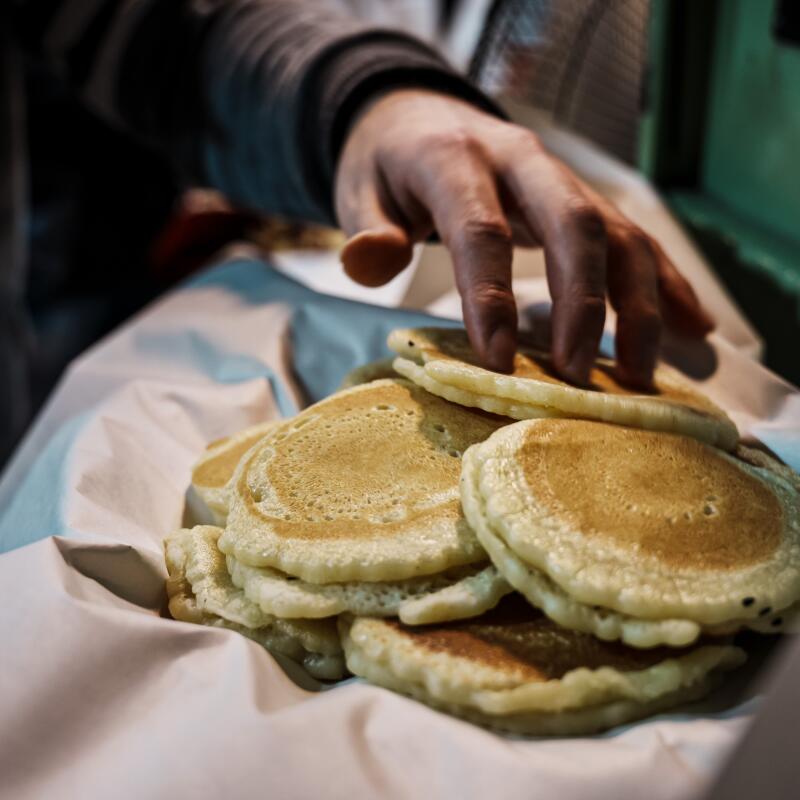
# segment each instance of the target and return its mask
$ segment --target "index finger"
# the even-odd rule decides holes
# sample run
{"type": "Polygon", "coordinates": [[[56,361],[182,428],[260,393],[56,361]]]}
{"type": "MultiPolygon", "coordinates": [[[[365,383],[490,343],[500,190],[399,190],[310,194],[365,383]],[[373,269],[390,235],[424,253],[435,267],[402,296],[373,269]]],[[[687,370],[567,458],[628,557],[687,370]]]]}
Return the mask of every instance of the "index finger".
{"type": "Polygon", "coordinates": [[[486,160],[478,150],[456,140],[450,152],[429,152],[427,159],[422,159],[411,179],[413,190],[430,212],[439,235],[450,251],[454,264],[456,285],[462,298],[464,320],[470,340],[480,359],[490,369],[504,373],[512,370],[517,338],[517,312],[511,284],[512,244],[511,230],[500,203],[494,177],[486,160]]]}

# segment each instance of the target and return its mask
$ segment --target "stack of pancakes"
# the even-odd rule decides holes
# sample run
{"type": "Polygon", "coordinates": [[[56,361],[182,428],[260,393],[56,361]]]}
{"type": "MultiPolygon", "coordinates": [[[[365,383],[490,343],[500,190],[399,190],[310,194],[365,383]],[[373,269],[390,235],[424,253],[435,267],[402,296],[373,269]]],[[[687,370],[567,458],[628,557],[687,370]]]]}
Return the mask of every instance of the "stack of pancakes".
{"type": "Polygon", "coordinates": [[[360,369],[345,379],[344,389],[292,418],[251,429],[210,446],[193,471],[190,506],[197,516],[216,523],[177,531],[165,540],[171,613],[176,619],[231,628],[304,665],[317,678],[337,679],[348,671],[468,719],[502,730],[536,734],[570,734],[596,731],[701,697],[745,657],[731,636],[743,628],[775,633],[792,626],[800,596],[800,478],[764,453],[739,446],[736,428],[723,412],[665,368],[657,370],[655,394],[637,395],[615,381],[611,365],[599,359],[589,388],[570,387],[554,376],[547,355],[522,342],[511,376],[482,370],[460,329],[395,330],[388,342],[399,358],[360,369]]]}

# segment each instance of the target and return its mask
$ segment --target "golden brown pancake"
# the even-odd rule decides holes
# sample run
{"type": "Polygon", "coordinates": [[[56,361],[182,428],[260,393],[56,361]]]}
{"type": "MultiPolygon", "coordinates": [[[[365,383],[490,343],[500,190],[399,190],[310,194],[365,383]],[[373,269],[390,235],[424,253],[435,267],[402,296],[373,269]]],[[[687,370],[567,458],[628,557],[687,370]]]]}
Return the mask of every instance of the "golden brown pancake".
{"type": "Polygon", "coordinates": [[[509,425],[466,453],[462,473],[462,503],[466,516],[500,572],[534,603],[547,605],[553,618],[591,632],[621,635],[630,622],[630,644],[653,645],[656,627],[670,645],[697,637],[702,629],[740,627],[759,617],[791,608],[800,598],[800,491],[770,459],[757,465],[686,437],[580,420],[542,419],[509,425]],[[636,621],[653,621],[651,626],[635,625],[636,621]],[[580,607],[598,607],[595,615],[580,607]]]}
{"type": "Polygon", "coordinates": [[[697,698],[711,688],[710,674],[736,666],[744,660],[743,652],[724,643],[702,645],[679,650],[663,648],[643,651],[607,642],[557,626],[517,596],[509,596],[494,610],[474,621],[421,628],[408,627],[392,621],[369,618],[343,618],[340,626],[348,667],[355,674],[458,715],[502,730],[538,734],[568,734],[593,732],[697,698]]]}
{"type": "Polygon", "coordinates": [[[771,557],[780,543],[784,520],[780,501],[769,485],[720,452],[687,437],[670,436],[644,431],[633,434],[624,428],[581,421],[566,421],[530,428],[520,450],[519,461],[525,481],[540,503],[551,509],[586,537],[596,536],[623,547],[635,547],[640,555],[656,557],[663,565],[715,571],[739,568],[771,557]]]}
{"type": "Polygon", "coordinates": [[[233,585],[227,572],[224,557],[216,546],[221,529],[211,526],[197,526],[192,529],[181,529],[170,534],[164,541],[165,557],[169,573],[167,584],[170,614],[177,620],[237,631],[260,644],[270,652],[282,654],[301,664],[316,678],[334,680],[344,676],[344,668],[338,636],[334,625],[328,620],[284,620],[265,614],[245,597],[243,592],[233,585]]]}
{"type": "Polygon", "coordinates": [[[249,427],[229,437],[217,440],[208,445],[205,452],[192,469],[192,480],[188,502],[193,515],[199,521],[207,521],[219,525],[224,525],[227,517],[230,485],[234,473],[241,459],[247,451],[279,422],[274,420],[249,427]]]}
{"type": "Polygon", "coordinates": [[[250,452],[237,471],[227,530],[220,540],[221,549],[245,565],[271,567],[316,583],[395,580],[436,573],[455,566],[477,562],[486,558],[461,513],[458,489],[461,455],[468,446],[482,440],[504,423],[501,419],[444,401],[403,380],[379,380],[332,395],[276,429],[250,452]]]}
{"type": "Polygon", "coordinates": [[[726,414],[706,397],[691,387],[674,371],[662,365],[655,370],[653,393],[644,394],[618,382],[612,361],[597,358],[587,387],[571,386],[556,375],[549,354],[535,349],[525,335],[521,333],[512,373],[508,375],[491,372],[482,367],[470,346],[465,331],[459,329],[423,328],[394,330],[389,337],[388,346],[401,356],[394,363],[395,370],[430,391],[449,400],[522,419],[550,416],[595,419],[648,429],[682,433],[730,450],[739,441],[736,428],[726,414]]]}
{"type": "Polygon", "coordinates": [[[668,658],[675,658],[688,652],[688,648],[678,649],[663,647],[644,650],[628,647],[617,642],[605,642],[593,636],[566,629],[549,620],[541,611],[532,607],[517,593],[505,599],[495,608],[475,620],[428,626],[423,628],[411,627],[390,620],[386,623],[397,633],[413,640],[417,647],[434,652],[442,652],[468,659],[474,663],[517,674],[526,681],[545,681],[561,679],[565,674],[581,667],[592,669],[610,667],[622,671],[643,670],[668,658]]]}

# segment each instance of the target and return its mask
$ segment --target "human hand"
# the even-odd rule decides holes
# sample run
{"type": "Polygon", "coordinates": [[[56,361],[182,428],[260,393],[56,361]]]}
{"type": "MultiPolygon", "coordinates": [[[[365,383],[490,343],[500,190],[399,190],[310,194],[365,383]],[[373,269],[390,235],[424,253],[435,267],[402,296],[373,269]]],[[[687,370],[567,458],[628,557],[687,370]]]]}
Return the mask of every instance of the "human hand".
{"type": "Polygon", "coordinates": [[[714,326],[691,288],[656,242],[545,151],[533,132],[493,117],[459,99],[423,90],[393,90],[365,110],[351,129],[339,160],[335,184],[336,209],[341,226],[349,237],[341,255],[346,274],[363,285],[378,286],[389,281],[410,263],[413,243],[426,239],[435,229],[451,253],[468,336],[484,366],[500,372],[510,372],[516,343],[517,318],[511,283],[512,244],[544,246],[547,277],[552,299],[552,358],[558,373],[573,383],[586,384],[604,326],[606,294],[617,313],[616,351],[620,378],[631,384],[648,388],[657,358],[662,322],[681,335],[702,339],[714,326]]]}

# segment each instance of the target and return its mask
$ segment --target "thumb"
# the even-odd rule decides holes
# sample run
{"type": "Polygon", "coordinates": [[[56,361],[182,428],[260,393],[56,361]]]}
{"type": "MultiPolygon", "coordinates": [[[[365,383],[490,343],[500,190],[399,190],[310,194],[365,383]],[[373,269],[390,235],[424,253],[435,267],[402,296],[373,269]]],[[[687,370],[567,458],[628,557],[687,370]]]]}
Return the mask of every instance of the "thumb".
{"type": "Polygon", "coordinates": [[[390,219],[383,209],[377,196],[371,187],[368,195],[360,197],[358,204],[351,207],[346,219],[342,219],[342,225],[346,232],[354,232],[346,242],[340,254],[345,273],[353,280],[365,286],[376,287],[387,283],[408,265],[412,257],[412,244],[408,233],[390,219]]]}

